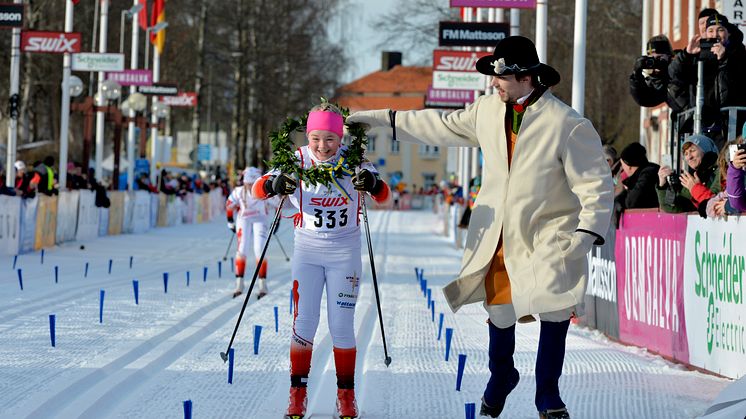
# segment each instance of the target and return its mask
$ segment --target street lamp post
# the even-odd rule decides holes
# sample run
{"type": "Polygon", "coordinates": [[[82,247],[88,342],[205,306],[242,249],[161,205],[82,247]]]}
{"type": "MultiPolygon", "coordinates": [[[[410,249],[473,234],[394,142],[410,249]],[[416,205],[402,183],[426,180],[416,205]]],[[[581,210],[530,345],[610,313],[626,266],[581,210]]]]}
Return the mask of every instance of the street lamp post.
{"type": "MultiPolygon", "coordinates": [[[[102,179],[101,173],[104,148],[104,131],[105,115],[103,111],[96,112],[95,163],[95,176],[98,180],[102,179]]],[[[109,0],[100,0],[100,16],[99,53],[105,53],[107,49],[108,13],[109,9],[109,0]]],[[[102,89],[104,82],[105,72],[99,70],[98,75],[98,88],[96,96],[96,104],[99,108],[104,106],[104,98],[102,93],[102,89]]]]}
{"type": "MultiPolygon", "coordinates": [[[[159,118],[155,110],[158,104],[158,101],[155,95],[152,100],[151,125],[151,153],[150,172],[151,185],[156,181],[156,161],[156,148],[158,132],[158,120],[159,118]]],[[[168,22],[164,21],[146,29],[145,69],[148,69],[149,59],[150,33],[156,34],[168,26],[168,22]]],[[[159,81],[160,65],[160,57],[157,47],[154,51],[154,57],[153,74],[152,79],[155,84],[159,81]]]]}
{"type": "MultiPolygon", "coordinates": [[[[135,2],[133,6],[129,9],[121,11],[120,22],[120,47],[119,52],[122,53],[124,52],[124,37],[125,17],[133,17],[143,8],[143,5],[135,2]]],[[[135,22],[133,18],[133,27],[136,26],[135,22]]]]}
{"type": "Polygon", "coordinates": [[[164,29],[168,26],[168,22],[164,21],[165,22],[160,22],[153,26],[146,29],[145,38],[146,42],[145,43],[145,65],[144,67],[146,70],[149,69],[149,55],[150,37],[150,33],[156,34],[160,31],[164,29]]]}
{"type": "MultiPolygon", "coordinates": [[[[135,120],[137,109],[132,105],[128,113],[129,119],[128,126],[127,149],[127,156],[129,163],[127,172],[128,190],[133,192],[134,188],[134,173],[135,151],[135,120]]],[[[139,30],[135,17],[141,10],[139,0],[133,0],[133,6],[130,10],[133,16],[133,21],[131,35],[131,56],[130,69],[137,69],[138,62],[139,44],[138,40],[139,30]],[[133,11],[137,6],[137,11],[133,11]]],[[[130,85],[130,98],[138,94],[137,87],[130,85]]],[[[145,102],[139,112],[146,106],[145,102]]],[[[146,102],[146,98],[142,97],[146,102]]]]}

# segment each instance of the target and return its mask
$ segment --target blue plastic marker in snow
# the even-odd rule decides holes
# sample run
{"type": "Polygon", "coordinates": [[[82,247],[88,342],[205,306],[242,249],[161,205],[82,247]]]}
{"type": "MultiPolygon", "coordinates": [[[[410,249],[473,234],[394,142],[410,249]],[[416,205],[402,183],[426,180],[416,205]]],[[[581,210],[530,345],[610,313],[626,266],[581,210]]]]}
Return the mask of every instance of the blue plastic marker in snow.
{"type": "Polygon", "coordinates": [[[432,301],[432,289],[430,288],[427,289],[427,293],[428,309],[431,305],[432,301]]]}
{"type": "Polygon", "coordinates": [[[22,273],[22,269],[18,268],[20,269],[17,269],[18,278],[21,291],[23,291],[23,284],[22,273]]]}
{"type": "Polygon", "coordinates": [[[228,379],[228,383],[232,385],[233,377],[234,355],[235,348],[231,348],[229,352],[229,360],[228,379]]]}
{"type": "Polygon", "coordinates": [[[222,276],[222,261],[218,261],[218,278],[221,278],[222,276]]]}
{"type": "Polygon", "coordinates": [[[54,267],[55,283],[58,283],[58,274],[59,270],[58,266],[56,266],[54,267]]]}
{"type": "Polygon", "coordinates": [[[255,325],[254,330],[254,355],[258,355],[260,339],[261,335],[262,327],[261,325],[255,325]]]}
{"type": "Polygon", "coordinates": [[[420,268],[416,267],[414,268],[415,272],[416,278],[419,282],[420,277],[419,270],[419,269],[420,268]]]}
{"type": "Polygon", "coordinates": [[[41,249],[41,264],[45,263],[44,262],[44,258],[45,250],[43,249],[41,249]]]}
{"type": "Polygon", "coordinates": [[[129,261],[129,268],[132,269],[133,263],[133,256],[130,256],[129,261]]]}
{"type": "Polygon", "coordinates": [[[457,379],[456,382],[456,390],[459,391],[461,390],[461,387],[466,360],[466,355],[464,354],[459,354],[458,359],[457,379]]]}
{"type": "Polygon", "coordinates": [[[203,282],[206,282],[208,270],[208,268],[206,265],[203,269],[203,282]]]}
{"type": "Polygon", "coordinates": [[[87,278],[88,271],[89,265],[89,264],[87,261],[85,264],[84,275],[84,277],[87,278]]]}
{"type": "Polygon", "coordinates": [[[449,361],[450,348],[452,339],[453,332],[453,328],[446,328],[446,342],[445,357],[445,361],[449,361]]]}
{"type": "Polygon", "coordinates": [[[50,330],[51,346],[54,347],[56,346],[55,337],[55,316],[54,314],[50,314],[49,316],[50,330]]]}
{"type": "Polygon", "coordinates": [[[168,284],[168,280],[169,274],[167,273],[163,273],[163,279],[164,289],[164,293],[167,293],[168,284]]]}
{"type": "Polygon", "coordinates": [[[476,411],[476,404],[474,403],[466,403],[465,406],[465,419],[475,419],[476,411]]]}
{"type": "Polygon", "coordinates": [[[435,309],[434,311],[435,306],[435,302],[433,300],[431,303],[430,309],[431,307],[431,320],[434,324],[435,320],[435,309]]]}
{"type": "Polygon", "coordinates": [[[184,419],[191,419],[192,417],[192,402],[191,400],[187,400],[183,402],[184,414],[184,419]]]}
{"type": "Polygon", "coordinates": [[[13,262],[13,266],[12,269],[16,270],[17,258],[18,260],[18,255],[15,255],[14,258],[13,262]]]}
{"type": "Polygon", "coordinates": [[[439,341],[441,339],[443,323],[444,321],[444,313],[440,312],[442,313],[439,313],[439,321],[438,332],[438,336],[437,340],[439,341]]]}
{"type": "Polygon", "coordinates": [[[232,257],[231,256],[230,261],[231,273],[235,273],[234,270],[234,258],[232,257]]]}
{"type": "Polygon", "coordinates": [[[111,274],[113,261],[112,259],[109,259],[108,269],[108,273],[109,275],[111,274]]]}
{"type": "Polygon", "coordinates": [[[99,322],[102,323],[103,321],[103,309],[104,303],[105,291],[106,290],[102,289],[100,291],[100,295],[99,314],[99,322]]]}
{"type": "Polygon", "coordinates": [[[294,301],[293,298],[293,291],[291,288],[290,293],[290,297],[289,312],[292,316],[293,310],[294,301]]]}
{"type": "Polygon", "coordinates": [[[427,280],[425,279],[423,279],[423,287],[422,292],[423,290],[423,296],[426,297],[427,297],[427,280]]]}
{"type": "Polygon", "coordinates": [[[278,317],[278,307],[276,306],[275,305],[273,311],[274,311],[275,329],[276,333],[278,333],[279,326],[278,317]]]}
{"type": "Polygon", "coordinates": [[[419,280],[423,280],[424,278],[424,268],[422,268],[419,270],[419,274],[418,278],[419,280]]]}
{"type": "Polygon", "coordinates": [[[133,284],[133,288],[135,303],[137,306],[139,303],[139,283],[137,280],[133,280],[132,282],[133,284]]]}
{"type": "Polygon", "coordinates": [[[189,287],[190,281],[190,271],[186,271],[186,286],[189,287]]]}

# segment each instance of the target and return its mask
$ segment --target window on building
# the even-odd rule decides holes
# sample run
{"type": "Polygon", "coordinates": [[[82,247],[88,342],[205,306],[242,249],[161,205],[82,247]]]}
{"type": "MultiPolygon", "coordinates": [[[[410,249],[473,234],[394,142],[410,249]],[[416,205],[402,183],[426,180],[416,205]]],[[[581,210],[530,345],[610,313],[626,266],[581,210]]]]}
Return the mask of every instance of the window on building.
{"type": "Polygon", "coordinates": [[[390,148],[390,153],[393,154],[399,154],[400,147],[400,143],[391,139],[390,148]]]}
{"type": "Polygon", "coordinates": [[[439,156],[439,146],[421,145],[419,147],[419,155],[424,158],[438,158],[439,156]]]}
{"type": "Polygon", "coordinates": [[[423,173],[422,172],[424,189],[427,190],[431,188],[432,186],[436,185],[436,174],[434,173],[423,173]]]}

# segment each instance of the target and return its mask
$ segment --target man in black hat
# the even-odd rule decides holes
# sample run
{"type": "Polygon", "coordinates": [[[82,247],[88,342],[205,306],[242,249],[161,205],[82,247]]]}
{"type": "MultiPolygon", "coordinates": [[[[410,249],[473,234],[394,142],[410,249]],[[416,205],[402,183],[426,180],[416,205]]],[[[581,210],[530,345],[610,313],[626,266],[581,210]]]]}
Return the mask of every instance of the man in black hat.
{"type": "Polygon", "coordinates": [[[676,103],[672,100],[668,100],[668,66],[673,54],[671,45],[666,35],[658,35],[651,38],[647,43],[647,54],[640,57],[635,61],[634,69],[629,78],[629,85],[630,93],[637,104],[644,107],[655,107],[666,101],[672,109],[676,103]]]}
{"type": "Polygon", "coordinates": [[[462,110],[446,113],[434,110],[396,112],[385,110],[356,112],[346,122],[359,122],[378,130],[388,130],[395,139],[440,146],[481,147],[484,159],[481,188],[473,207],[459,278],[442,288],[446,299],[454,312],[466,304],[482,302],[488,314],[490,378],[483,395],[481,413],[496,418],[502,411],[507,397],[520,380],[513,361],[516,322],[541,321],[536,367],[536,386],[535,405],[542,418],[570,418],[559,391],[559,380],[563,367],[566,337],[571,317],[580,314],[587,281],[587,255],[593,244],[602,244],[609,224],[613,200],[613,187],[609,166],[605,160],[600,138],[590,122],[551,94],[548,89],[559,82],[561,76],[553,68],[539,61],[534,44],[527,37],[513,36],[500,41],[492,55],[481,58],[476,65],[477,71],[490,77],[497,94],[482,96],[462,110]]]}

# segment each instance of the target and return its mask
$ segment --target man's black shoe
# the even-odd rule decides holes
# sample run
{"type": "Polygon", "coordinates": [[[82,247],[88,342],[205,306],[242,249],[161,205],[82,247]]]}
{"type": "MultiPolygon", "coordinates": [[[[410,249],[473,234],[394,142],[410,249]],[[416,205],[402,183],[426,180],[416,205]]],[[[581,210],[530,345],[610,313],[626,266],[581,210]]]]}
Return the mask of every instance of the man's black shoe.
{"type": "Polygon", "coordinates": [[[540,419],[570,419],[570,416],[566,408],[560,409],[550,409],[540,412],[539,411],[539,415],[540,419]]]}

